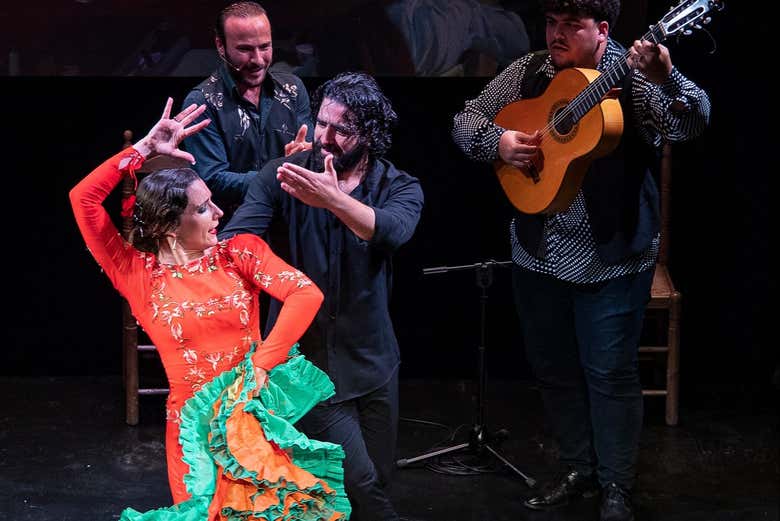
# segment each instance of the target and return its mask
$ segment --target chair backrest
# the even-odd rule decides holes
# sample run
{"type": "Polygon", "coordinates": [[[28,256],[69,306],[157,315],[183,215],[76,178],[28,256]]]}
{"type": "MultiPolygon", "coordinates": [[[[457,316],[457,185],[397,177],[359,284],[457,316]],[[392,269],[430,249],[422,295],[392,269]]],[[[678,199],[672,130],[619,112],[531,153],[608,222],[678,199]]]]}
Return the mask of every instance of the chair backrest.
{"type": "MultiPolygon", "coordinates": [[[[123,380],[125,388],[126,406],[126,424],[135,425],[139,423],[139,395],[164,394],[168,392],[168,388],[140,387],[139,362],[139,352],[143,351],[147,352],[156,350],[155,345],[149,344],[139,345],[138,327],[135,319],[126,300],[122,298],[122,315],[123,333],[122,337],[123,355],[123,380]]],[[[186,161],[172,158],[168,156],[158,156],[148,159],[136,172],[137,178],[156,170],[168,168],[180,168],[189,166],[186,161]]],[[[123,200],[133,194],[135,189],[135,183],[131,177],[125,176],[122,183],[122,196],[123,200]]],[[[133,224],[132,217],[123,217],[121,234],[127,240],[133,224]]],[[[129,129],[123,132],[124,148],[132,146],[133,134],[129,129]]]]}
{"type": "MultiPolygon", "coordinates": [[[[125,176],[122,181],[121,196],[123,201],[128,197],[134,193],[135,187],[133,181],[129,177],[125,176]]],[[[122,217],[122,225],[121,234],[127,240],[132,227],[132,217],[122,217]]],[[[124,130],[123,137],[124,142],[122,148],[124,149],[132,146],[133,133],[129,130],[124,130]]]]}
{"type": "Polygon", "coordinates": [[[660,171],[660,188],[661,236],[659,250],[658,263],[666,265],[669,259],[670,230],[671,210],[671,180],[672,158],[672,144],[666,143],[663,147],[662,151],[660,171]]]}

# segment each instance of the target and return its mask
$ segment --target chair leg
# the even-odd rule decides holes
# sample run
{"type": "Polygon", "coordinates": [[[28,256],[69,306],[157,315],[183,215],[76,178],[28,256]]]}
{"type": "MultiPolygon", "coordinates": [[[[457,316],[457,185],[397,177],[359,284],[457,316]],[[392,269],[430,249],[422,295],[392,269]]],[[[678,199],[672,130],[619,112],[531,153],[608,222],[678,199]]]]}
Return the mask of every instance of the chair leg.
{"type": "Polygon", "coordinates": [[[679,370],[680,352],[679,354],[680,334],[681,294],[675,291],[672,295],[669,311],[667,369],[666,422],[668,426],[677,426],[679,419],[679,370]]]}
{"type": "Polygon", "coordinates": [[[126,411],[126,423],[132,426],[137,425],[139,421],[139,407],[138,398],[139,376],[139,365],[137,345],[137,327],[135,320],[130,311],[127,302],[123,302],[123,341],[124,375],[126,411]]]}

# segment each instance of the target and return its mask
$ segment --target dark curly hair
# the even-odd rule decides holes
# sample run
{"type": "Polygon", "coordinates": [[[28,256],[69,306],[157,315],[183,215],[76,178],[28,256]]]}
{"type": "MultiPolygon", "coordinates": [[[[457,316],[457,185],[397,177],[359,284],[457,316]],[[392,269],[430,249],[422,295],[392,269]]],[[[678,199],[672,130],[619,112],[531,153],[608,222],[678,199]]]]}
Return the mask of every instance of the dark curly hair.
{"type": "Polygon", "coordinates": [[[389,149],[392,143],[392,131],[397,124],[398,117],[389,100],[382,92],[373,77],[361,72],[343,72],[318,87],[312,96],[312,114],[318,114],[322,101],[326,98],[343,104],[348,110],[345,116],[346,121],[350,126],[354,127],[359,138],[366,144],[368,155],[371,160],[382,157],[389,149]]]}
{"type": "Polygon", "coordinates": [[[136,191],[136,199],[133,217],[133,225],[129,234],[129,241],[137,250],[158,254],[160,240],[179,225],[181,216],[188,204],[187,188],[200,177],[194,170],[188,168],[159,170],[142,179],[136,191]]]}
{"type": "Polygon", "coordinates": [[[549,13],[562,14],[564,13],[578,16],[591,17],[598,21],[606,21],[612,29],[617,20],[621,7],[620,0],[542,0],[542,13],[549,13]]]}

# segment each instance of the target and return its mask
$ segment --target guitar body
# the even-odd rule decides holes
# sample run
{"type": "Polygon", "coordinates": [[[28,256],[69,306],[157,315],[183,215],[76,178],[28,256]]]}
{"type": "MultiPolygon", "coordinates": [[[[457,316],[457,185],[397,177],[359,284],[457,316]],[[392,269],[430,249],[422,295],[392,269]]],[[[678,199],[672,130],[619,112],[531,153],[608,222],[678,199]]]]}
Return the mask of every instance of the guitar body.
{"type": "Polygon", "coordinates": [[[561,212],[570,206],[580,187],[585,174],[591,162],[615,149],[623,132],[623,117],[619,100],[606,98],[597,103],[572,126],[564,123],[553,124],[554,116],[599,76],[599,72],[591,69],[571,68],[560,71],[553,79],[543,94],[539,97],[520,100],[507,105],[496,116],[495,123],[506,129],[530,133],[549,127],[543,136],[540,148],[540,157],[531,168],[532,172],[526,172],[499,160],[495,162],[495,170],[503,190],[510,201],[519,211],[530,214],[561,212]]]}

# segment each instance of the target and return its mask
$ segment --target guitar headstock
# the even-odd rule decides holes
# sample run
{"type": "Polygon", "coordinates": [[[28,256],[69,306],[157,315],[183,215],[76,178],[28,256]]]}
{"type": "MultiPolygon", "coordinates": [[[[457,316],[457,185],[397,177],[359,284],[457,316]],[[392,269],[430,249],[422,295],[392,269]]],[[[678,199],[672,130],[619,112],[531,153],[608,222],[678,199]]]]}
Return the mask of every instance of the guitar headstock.
{"type": "Polygon", "coordinates": [[[700,29],[711,21],[710,12],[722,10],[725,6],[722,0],[683,0],[676,6],[672,7],[668,13],[654,26],[651,27],[651,34],[657,43],[663,41],[672,36],[690,35],[694,29],[700,29]]]}

